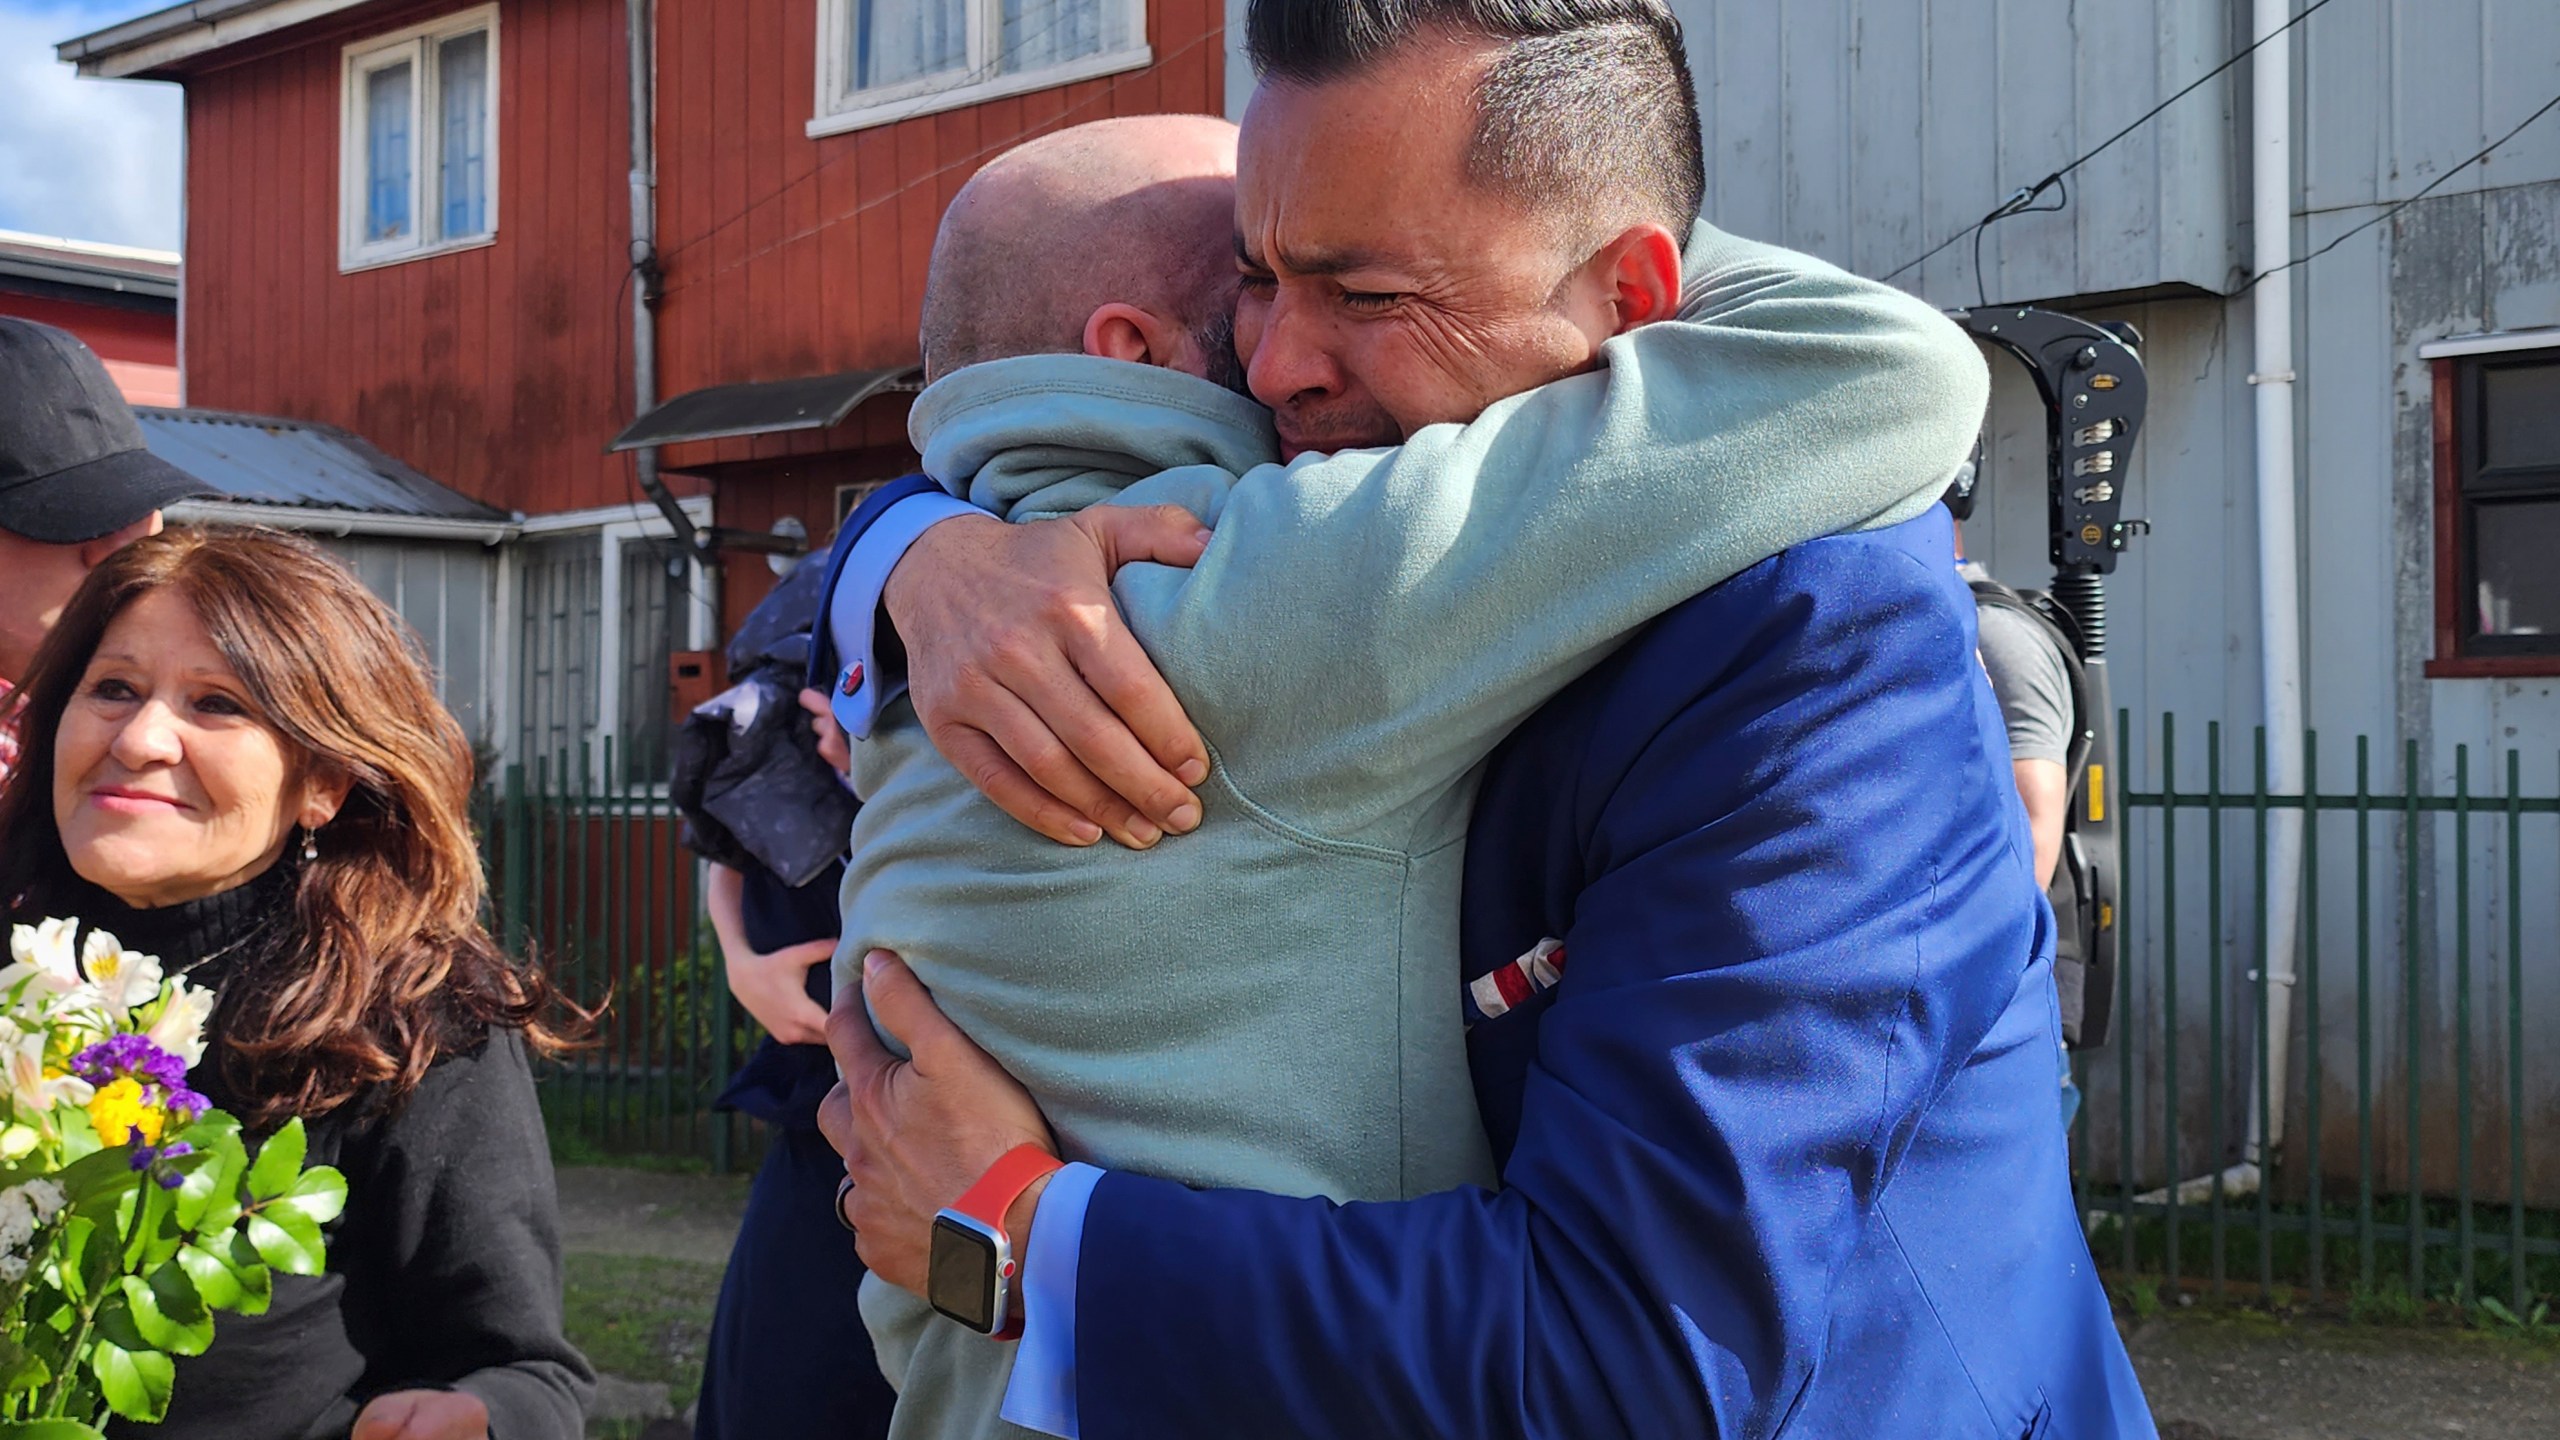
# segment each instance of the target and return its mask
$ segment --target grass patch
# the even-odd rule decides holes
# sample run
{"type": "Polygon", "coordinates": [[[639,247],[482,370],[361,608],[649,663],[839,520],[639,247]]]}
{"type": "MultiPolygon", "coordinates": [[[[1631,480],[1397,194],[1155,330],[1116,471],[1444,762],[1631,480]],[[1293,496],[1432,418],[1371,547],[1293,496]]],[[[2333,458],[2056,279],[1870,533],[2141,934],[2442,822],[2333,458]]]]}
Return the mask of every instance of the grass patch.
{"type": "Polygon", "coordinates": [[[568,1338],[582,1350],[598,1370],[631,1380],[667,1384],[673,1408],[680,1414],[697,1395],[723,1266],[683,1260],[573,1253],[566,1257],[566,1325],[568,1338]]]}

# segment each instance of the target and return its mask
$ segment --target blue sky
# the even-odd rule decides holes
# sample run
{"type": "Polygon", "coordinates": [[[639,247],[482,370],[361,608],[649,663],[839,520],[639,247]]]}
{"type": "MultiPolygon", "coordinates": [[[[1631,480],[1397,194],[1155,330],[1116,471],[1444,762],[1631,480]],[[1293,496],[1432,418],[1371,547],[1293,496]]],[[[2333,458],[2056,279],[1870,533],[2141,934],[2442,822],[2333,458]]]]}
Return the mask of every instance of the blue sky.
{"type": "Polygon", "coordinates": [[[83,79],[53,58],[55,43],[166,6],[163,0],[0,0],[0,229],[175,250],[180,242],[181,100],[176,85],[83,79]]]}

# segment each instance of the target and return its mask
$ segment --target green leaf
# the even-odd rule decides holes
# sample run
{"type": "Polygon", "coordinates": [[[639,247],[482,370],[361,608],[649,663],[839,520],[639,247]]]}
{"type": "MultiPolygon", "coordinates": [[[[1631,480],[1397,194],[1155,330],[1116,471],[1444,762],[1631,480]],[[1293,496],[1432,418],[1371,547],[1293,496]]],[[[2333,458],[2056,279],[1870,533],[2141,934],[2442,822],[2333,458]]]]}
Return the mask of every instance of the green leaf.
{"type": "Polygon", "coordinates": [[[237,1275],[224,1259],[194,1244],[187,1244],[179,1250],[175,1260],[192,1283],[199,1298],[206,1307],[216,1310],[234,1310],[240,1307],[245,1291],[237,1275]]]}
{"type": "Polygon", "coordinates": [[[318,1166],[301,1173],[287,1193],[276,1200],[266,1213],[290,1210],[319,1225],[335,1219],[344,1208],[348,1187],[343,1175],[332,1167],[318,1166]]]}
{"type": "Polygon", "coordinates": [[[163,1265],[147,1280],[133,1276],[123,1277],[121,1285],[137,1331],[152,1348],[180,1355],[201,1355],[213,1339],[212,1319],[185,1272],[174,1265],[163,1265]]]}
{"type": "Polygon", "coordinates": [[[84,1300],[89,1292],[84,1280],[88,1251],[97,1229],[94,1223],[85,1217],[74,1215],[64,1221],[56,1253],[57,1276],[65,1298],[74,1303],[84,1300]]]}
{"type": "Polygon", "coordinates": [[[86,1424],[68,1419],[41,1419],[15,1422],[0,1422],[0,1440],[104,1440],[102,1432],[86,1424]]]}
{"type": "Polygon", "coordinates": [[[267,1266],[245,1233],[234,1232],[228,1239],[228,1265],[243,1289],[243,1299],[236,1308],[238,1313],[249,1315],[264,1314],[269,1307],[272,1294],[272,1276],[267,1266]]]}
{"type": "Polygon", "coordinates": [[[246,1221],[245,1234],[258,1255],[274,1270],[296,1275],[317,1275],[324,1268],[324,1246],[317,1223],[294,1211],[280,1208],[250,1215],[246,1221]]]}
{"type": "Polygon", "coordinates": [[[165,1414],[174,1378],[174,1363],[170,1356],[148,1348],[130,1348],[105,1338],[97,1340],[89,1363],[110,1409],[118,1416],[144,1422],[157,1422],[165,1414]]]}
{"type": "Polygon", "coordinates": [[[284,1195],[302,1171],[307,1147],[306,1135],[301,1117],[290,1120],[260,1147],[248,1175],[248,1189],[252,1200],[262,1202],[284,1195]]]}
{"type": "Polygon", "coordinates": [[[198,1154],[186,1158],[195,1163],[183,1172],[183,1181],[175,1193],[174,1213],[180,1228],[192,1236],[209,1228],[226,1227],[237,1215],[210,1225],[207,1216],[218,1196],[231,1199],[236,1209],[236,1193],[240,1171],[246,1166],[246,1153],[235,1133],[213,1134],[197,1144],[198,1154]]]}
{"type": "Polygon", "coordinates": [[[99,1203],[120,1196],[134,1187],[138,1178],[130,1167],[127,1147],[118,1146],[97,1150],[70,1164],[58,1173],[57,1181],[63,1188],[68,1209],[93,1212],[99,1203]]]}
{"type": "Polygon", "coordinates": [[[201,1151],[209,1149],[225,1137],[237,1137],[241,1130],[241,1123],[234,1115],[218,1110],[206,1111],[175,1137],[186,1141],[201,1151]]]}
{"type": "MultiPolygon", "coordinates": [[[[233,1229],[244,1210],[243,1182],[250,1164],[247,1149],[236,1133],[219,1136],[207,1148],[213,1159],[205,1169],[215,1172],[201,1210],[190,1219],[183,1220],[193,1235],[205,1239],[233,1229]]],[[[181,1186],[180,1196],[186,1195],[186,1186],[181,1186]]]]}
{"type": "Polygon", "coordinates": [[[42,1360],[12,1339],[0,1335],[0,1398],[35,1388],[50,1377],[50,1369],[42,1360]]]}

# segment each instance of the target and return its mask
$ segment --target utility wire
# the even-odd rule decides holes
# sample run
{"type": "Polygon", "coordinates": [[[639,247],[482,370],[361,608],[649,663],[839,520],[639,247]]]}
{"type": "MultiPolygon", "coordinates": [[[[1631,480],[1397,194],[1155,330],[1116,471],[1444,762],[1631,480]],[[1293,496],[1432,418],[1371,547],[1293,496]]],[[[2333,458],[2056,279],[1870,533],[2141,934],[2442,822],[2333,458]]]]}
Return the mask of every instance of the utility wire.
{"type": "Polygon", "coordinates": [[[2253,277],[2231,293],[2235,296],[2255,288],[2260,282],[2309,263],[2337,248],[2355,235],[2391,219],[2427,197],[2454,177],[2483,162],[2493,153],[2545,116],[2560,108],[2560,95],[2556,95],[2520,123],[2473,155],[2450,168],[2419,191],[2345,231],[2318,248],[2253,277]]]}
{"type": "MultiPolygon", "coordinates": [[[[2093,148],[2033,184],[2019,189],[1979,220],[1947,237],[1923,254],[1880,278],[1887,284],[1919,266],[1955,244],[2001,220],[2023,213],[2057,211],[2067,204],[2067,193],[2057,205],[2036,205],[2047,192],[2062,186],[2067,177],[2163,113],[2166,109],[2223,74],[2267,44],[2298,26],[2333,0],[2313,0],[2303,10],[2161,102],[2093,148]]],[[[1977,262],[1978,289],[1981,281],[1977,262]]]]}

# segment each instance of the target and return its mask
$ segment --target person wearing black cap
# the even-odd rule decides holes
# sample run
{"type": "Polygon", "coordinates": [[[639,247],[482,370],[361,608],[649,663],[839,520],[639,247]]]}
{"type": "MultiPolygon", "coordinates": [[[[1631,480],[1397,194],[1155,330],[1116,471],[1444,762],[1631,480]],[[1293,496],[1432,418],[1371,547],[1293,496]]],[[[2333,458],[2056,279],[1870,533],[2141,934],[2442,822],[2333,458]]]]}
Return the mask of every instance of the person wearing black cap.
{"type": "MultiPolygon", "coordinates": [[[[179,499],[211,493],[209,486],[148,452],[138,421],[95,354],[76,337],[53,327],[0,315],[0,698],[15,685],[63,608],[95,564],[124,545],[161,529],[161,508],[179,499]]],[[[14,756],[14,739],[0,718],[0,775],[14,756]]]]}

